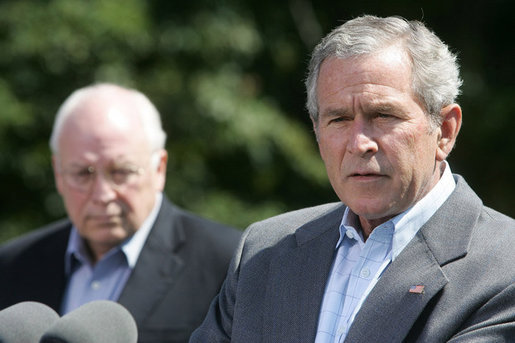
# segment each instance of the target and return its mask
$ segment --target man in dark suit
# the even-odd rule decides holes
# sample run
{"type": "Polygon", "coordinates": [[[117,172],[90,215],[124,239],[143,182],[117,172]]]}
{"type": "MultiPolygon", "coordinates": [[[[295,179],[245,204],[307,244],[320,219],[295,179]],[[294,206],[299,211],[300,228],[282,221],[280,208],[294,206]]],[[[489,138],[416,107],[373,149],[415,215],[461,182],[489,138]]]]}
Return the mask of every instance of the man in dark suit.
{"type": "Polygon", "coordinates": [[[63,315],[90,301],[104,299],[118,301],[129,310],[137,322],[140,342],[186,342],[194,328],[199,325],[206,313],[210,302],[220,288],[240,235],[239,231],[198,217],[175,206],[163,195],[166,173],[167,153],[164,148],[166,135],[162,129],[159,114],[150,101],[140,92],[110,84],[98,84],[75,91],[63,104],[56,117],[50,143],[53,155],[53,166],[57,188],[64,201],[69,218],[4,244],[0,249],[0,309],[22,301],[37,301],[48,305],[63,315]]]}
{"type": "Polygon", "coordinates": [[[455,57],[441,40],[421,23],[395,17],[383,18],[364,16],[346,22],[323,39],[313,52],[307,80],[308,107],[321,154],[332,186],[341,202],[291,212],[253,224],[246,231],[229,269],[224,285],[212,304],[204,322],[193,334],[190,343],[213,342],[314,342],[318,343],[355,342],[512,342],[515,335],[515,220],[485,206],[461,176],[452,174],[446,159],[454,146],[462,121],[461,108],[455,102],[461,82],[455,57]]]}

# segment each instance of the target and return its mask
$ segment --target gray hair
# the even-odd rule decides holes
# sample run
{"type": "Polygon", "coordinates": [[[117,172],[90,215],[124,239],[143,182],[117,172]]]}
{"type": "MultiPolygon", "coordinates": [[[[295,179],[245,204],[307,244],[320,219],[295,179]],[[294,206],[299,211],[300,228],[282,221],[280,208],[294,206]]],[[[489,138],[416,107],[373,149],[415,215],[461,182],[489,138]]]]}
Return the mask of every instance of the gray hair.
{"type": "Polygon", "coordinates": [[[306,106],[315,125],[318,121],[317,82],[321,64],[329,57],[348,58],[371,53],[390,46],[400,43],[408,54],[412,63],[412,90],[422,103],[433,124],[439,125],[441,121],[439,114],[442,108],[453,103],[460,92],[461,81],[456,55],[450,52],[448,46],[444,43],[431,31],[418,21],[408,21],[399,17],[393,17],[381,18],[369,15],[365,15],[346,22],[329,33],[314,49],[309,65],[307,78],[305,83],[307,91],[307,102],[306,106]]]}
{"type": "Polygon", "coordinates": [[[54,155],[58,155],[58,141],[61,134],[62,128],[67,118],[71,116],[79,105],[88,98],[97,96],[101,94],[124,91],[129,93],[138,111],[144,132],[153,151],[165,148],[166,134],[163,130],[159,113],[156,108],[148,98],[139,91],[108,83],[99,83],[76,90],[68,97],[60,107],[56,115],[49,143],[51,151],[54,155]]]}

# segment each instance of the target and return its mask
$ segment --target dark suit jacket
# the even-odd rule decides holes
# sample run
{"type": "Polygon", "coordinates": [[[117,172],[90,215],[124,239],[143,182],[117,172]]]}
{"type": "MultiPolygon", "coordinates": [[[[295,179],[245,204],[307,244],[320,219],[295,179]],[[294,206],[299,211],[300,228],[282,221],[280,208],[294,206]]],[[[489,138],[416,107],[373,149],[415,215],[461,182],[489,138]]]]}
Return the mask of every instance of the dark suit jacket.
{"type": "MultiPolygon", "coordinates": [[[[137,322],[139,334],[139,342],[187,342],[190,334],[201,322],[205,315],[212,299],[218,291],[226,274],[227,268],[240,236],[240,232],[193,215],[175,206],[164,197],[162,206],[133,271],[118,301],[129,310],[137,322]]],[[[7,243],[0,248],[0,309],[22,301],[36,301],[46,304],[59,312],[66,283],[64,271],[64,256],[72,224],[66,219],[7,243]]]]}
{"type": "MultiPolygon", "coordinates": [[[[457,183],[456,189],[385,271],[360,308],[346,338],[346,342],[507,342],[512,342],[515,337],[515,221],[485,206],[460,176],[455,176],[457,183]],[[413,285],[424,285],[424,292],[420,294],[408,292],[413,285]]],[[[339,234],[338,229],[345,207],[337,203],[292,212],[251,225],[246,231],[229,269],[228,275],[220,293],[215,299],[203,324],[193,334],[190,342],[201,343],[314,342],[320,309],[339,234]]]]}

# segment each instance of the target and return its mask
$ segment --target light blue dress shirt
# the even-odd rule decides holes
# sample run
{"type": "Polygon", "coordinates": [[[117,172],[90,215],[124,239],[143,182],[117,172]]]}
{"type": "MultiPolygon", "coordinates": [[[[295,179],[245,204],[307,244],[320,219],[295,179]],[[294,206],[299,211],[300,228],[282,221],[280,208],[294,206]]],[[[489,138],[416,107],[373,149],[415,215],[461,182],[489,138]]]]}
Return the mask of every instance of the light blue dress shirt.
{"type": "Polygon", "coordinates": [[[375,228],[365,242],[357,221],[360,219],[348,207],[345,212],[340,227],[340,237],[336,246],[336,254],[326,287],[320,312],[318,327],[315,343],[328,343],[343,342],[354,319],[362,304],[387,267],[401,252],[421,228],[446,200],[455,188],[455,182],[449,166],[445,161],[445,168],[442,176],[437,184],[429,193],[413,206],[402,213],[375,228]]]}
{"type": "Polygon", "coordinates": [[[96,300],[108,300],[117,301],[135,265],[141,251],[160,209],[163,195],[159,192],[156,196],[156,202],[150,214],[135,234],[120,245],[111,249],[97,263],[93,264],[86,250],[84,240],[80,237],[76,228],[72,228],[65,258],[65,274],[68,280],[60,312],[62,316],[86,303],[96,300]]]}

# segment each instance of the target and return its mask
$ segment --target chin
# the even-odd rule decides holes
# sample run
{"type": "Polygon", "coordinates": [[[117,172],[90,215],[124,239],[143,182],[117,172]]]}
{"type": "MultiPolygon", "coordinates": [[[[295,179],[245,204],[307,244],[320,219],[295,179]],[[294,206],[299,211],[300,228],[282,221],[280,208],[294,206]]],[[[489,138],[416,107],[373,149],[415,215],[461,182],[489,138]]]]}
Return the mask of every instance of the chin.
{"type": "Polygon", "coordinates": [[[106,243],[117,243],[121,242],[127,238],[130,234],[122,227],[113,225],[108,227],[104,226],[96,229],[93,235],[96,241],[106,243]]]}
{"type": "Polygon", "coordinates": [[[375,206],[365,205],[359,206],[349,206],[354,213],[358,215],[358,216],[367,220],[378,220],[384,218],[390,218],[394,216],[391,208],[386,208],[383,206],[375,206]]]}

